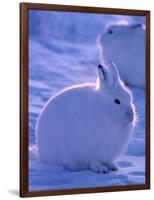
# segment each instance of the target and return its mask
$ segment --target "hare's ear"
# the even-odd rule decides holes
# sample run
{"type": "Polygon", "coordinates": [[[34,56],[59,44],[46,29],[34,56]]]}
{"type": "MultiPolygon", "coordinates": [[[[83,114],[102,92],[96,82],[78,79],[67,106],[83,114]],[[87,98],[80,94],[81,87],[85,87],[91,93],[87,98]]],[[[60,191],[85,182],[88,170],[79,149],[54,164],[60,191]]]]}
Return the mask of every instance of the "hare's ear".
{"type": "Polygon", "coordinates": [[[109,70],[105,67],[101,65],[98,65],[98,77],[99,87],[100,87],[105,84],[108,84],[110,77],[109,78],[110,73],[109,75],[109,70]]]}
{"type": "Polygon", "coordinates": [[[116,66],[113,62],[109,62],[108,66],[109,72],[110,70],[111,80],[111,85],[115,84],[114,85],[118,82],[118,81],[120,77],[119,78],[119,74],[116,66]]]}

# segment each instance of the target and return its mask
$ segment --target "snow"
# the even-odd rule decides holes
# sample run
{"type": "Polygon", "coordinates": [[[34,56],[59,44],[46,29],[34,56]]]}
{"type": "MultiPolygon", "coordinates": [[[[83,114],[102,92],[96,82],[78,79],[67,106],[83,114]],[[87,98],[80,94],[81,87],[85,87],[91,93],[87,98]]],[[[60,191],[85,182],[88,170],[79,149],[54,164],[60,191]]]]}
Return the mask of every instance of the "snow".
{"type": "Polygon", "coordinates": [[[118,162],[119,167],[120,167],[118,171],[116,172],[111,172],[108,174],[101,174],[86,170],[82,171],[73,172],[69,172],[62,168],[52,166],[44,165],[35,161],[31,161],[30,164],[31,171],[29,185],[30,183],[30,190],[64,189],[69,188],[78,188],[87,187],[106,186],[124,185],[137,184],[141,184],[145,182],[145,173],[143,168],[142,170],[140,165],[143,165],[144,161],[144,158],[135,156],[133,158],[133,163],[132,161],[132,157],[127,155],[128,156],[124,155],[126,156],[120,158],[118,162]]]}
{"type": "Polygon", "coordinates": [[[29,146],[30,150],[29,163],[29,191],[40,190],[74,188],[120,185],[137,184],[145,183],[145,89],[131,88],[134,98],[134,102],[137,110],[138,120],[133,136],[126,152],[118,160],[119,170],[108,174],[99,174],[86,170],[75,172],[70,172],[59,166],[52,166],[45,163],[40,163],[37,158],[37,148],[35,130],[36,120],[44,105],[50,98],[63,89],[70,86],[87,82],[95,82],[97,66],[100,63],[98,50],[96,41],[98,36],[107,24],[122,21],[127,21],[128,23],[139,22],[144,22],[144,17],[137,17],[94,14],[85,15],[80,13],[76,14],[71,13],[30,10],[29,27],[29,146]]]}

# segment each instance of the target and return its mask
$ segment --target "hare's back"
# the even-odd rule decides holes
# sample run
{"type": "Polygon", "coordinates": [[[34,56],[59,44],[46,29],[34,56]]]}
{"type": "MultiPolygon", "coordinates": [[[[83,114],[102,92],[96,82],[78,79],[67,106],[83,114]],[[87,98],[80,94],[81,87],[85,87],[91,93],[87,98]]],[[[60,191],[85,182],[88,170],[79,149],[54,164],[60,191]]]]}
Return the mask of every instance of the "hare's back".
{"type": "Polygon", "coordinates": [[[76,86],[66,89],[59,93],[48,101],[48,102],[43,109],[40,115],[38,122],[38,128],[44,123],[46,127],[51,125],[51,123],[53,127],[53,124],[57,126],[60,121],[65,121],[70,118],[70,120],[72,119],[72,115],[77,117],[77,116],[87,112],[92,105],[93,100],[91,100],[95,98],[95,89],[93,84],[88,85],[86,84],[87,85],[76,86]]]}

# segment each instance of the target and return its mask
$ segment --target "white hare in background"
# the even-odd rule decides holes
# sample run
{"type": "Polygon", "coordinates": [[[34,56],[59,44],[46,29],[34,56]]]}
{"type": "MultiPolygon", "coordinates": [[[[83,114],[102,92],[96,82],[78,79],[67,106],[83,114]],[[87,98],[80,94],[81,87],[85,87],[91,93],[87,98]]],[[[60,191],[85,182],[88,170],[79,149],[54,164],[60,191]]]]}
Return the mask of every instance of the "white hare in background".
{"type": "Polygon", "coordinates": [[[43,109],[39,117],[37,124],[37,138],[39,157],[41,161],[62,165],[68,169],[73,171],[85,169],[89,169],[95,172],[102,173],[106,173],[110,170],[118,170],[115,162],[118,157],[126,148],[133,131],[135,124],[135,115],[134,106],[132,102],[132,96],[129,90],[120,79],[118,71],[115,64],[111,63],[106,67],[99,65],[98,68],[98,75],[96,84],[89,84],[79,85],[65,89],[50,99],[43,109]]]}
{"type": "Polygon", "coordinates": [[[145,47],[146,49],[145,40],[145,29],[143,25],[141,24],[115,25],[117,24],[109,26],[100,36],[99,35],[98,42],[100,52],[101,60],[104,64],[109,61],[112,60],[117,64],[117,66],[120,76],[125,83],[129,85],[141,88],[145,88],[145,47]]]}

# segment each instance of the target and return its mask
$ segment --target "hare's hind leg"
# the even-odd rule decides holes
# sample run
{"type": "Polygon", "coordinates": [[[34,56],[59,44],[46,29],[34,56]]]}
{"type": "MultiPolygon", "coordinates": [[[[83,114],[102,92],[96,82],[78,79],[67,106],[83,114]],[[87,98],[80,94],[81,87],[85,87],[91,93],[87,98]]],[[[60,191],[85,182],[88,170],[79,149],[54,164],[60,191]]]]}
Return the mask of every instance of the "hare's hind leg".
{"type": "Polygon", "coordinates": [[[106,164],[105,162],[105,166],[110,170],[113,171],[117,171],[118,169],[117,165],[113,162],[107,162],[106,164]]]}
{"type": "Polygon", "coordinates": [[[108,173],[109,172],[108,168],[104,165],[100,163],[102,162],[96,161],[92,161],[94,162],[90,162],[89,165],[89,169],[94,172],[99,173],[108,173]]]}
{"type": "Polygon", "coordinates": [[[66,169],[71,172],[74,172],[82,170],[82,168],[79,164],[78,162],[69,162],[69,164],[65,165],[65,169],[66,169]]]}

